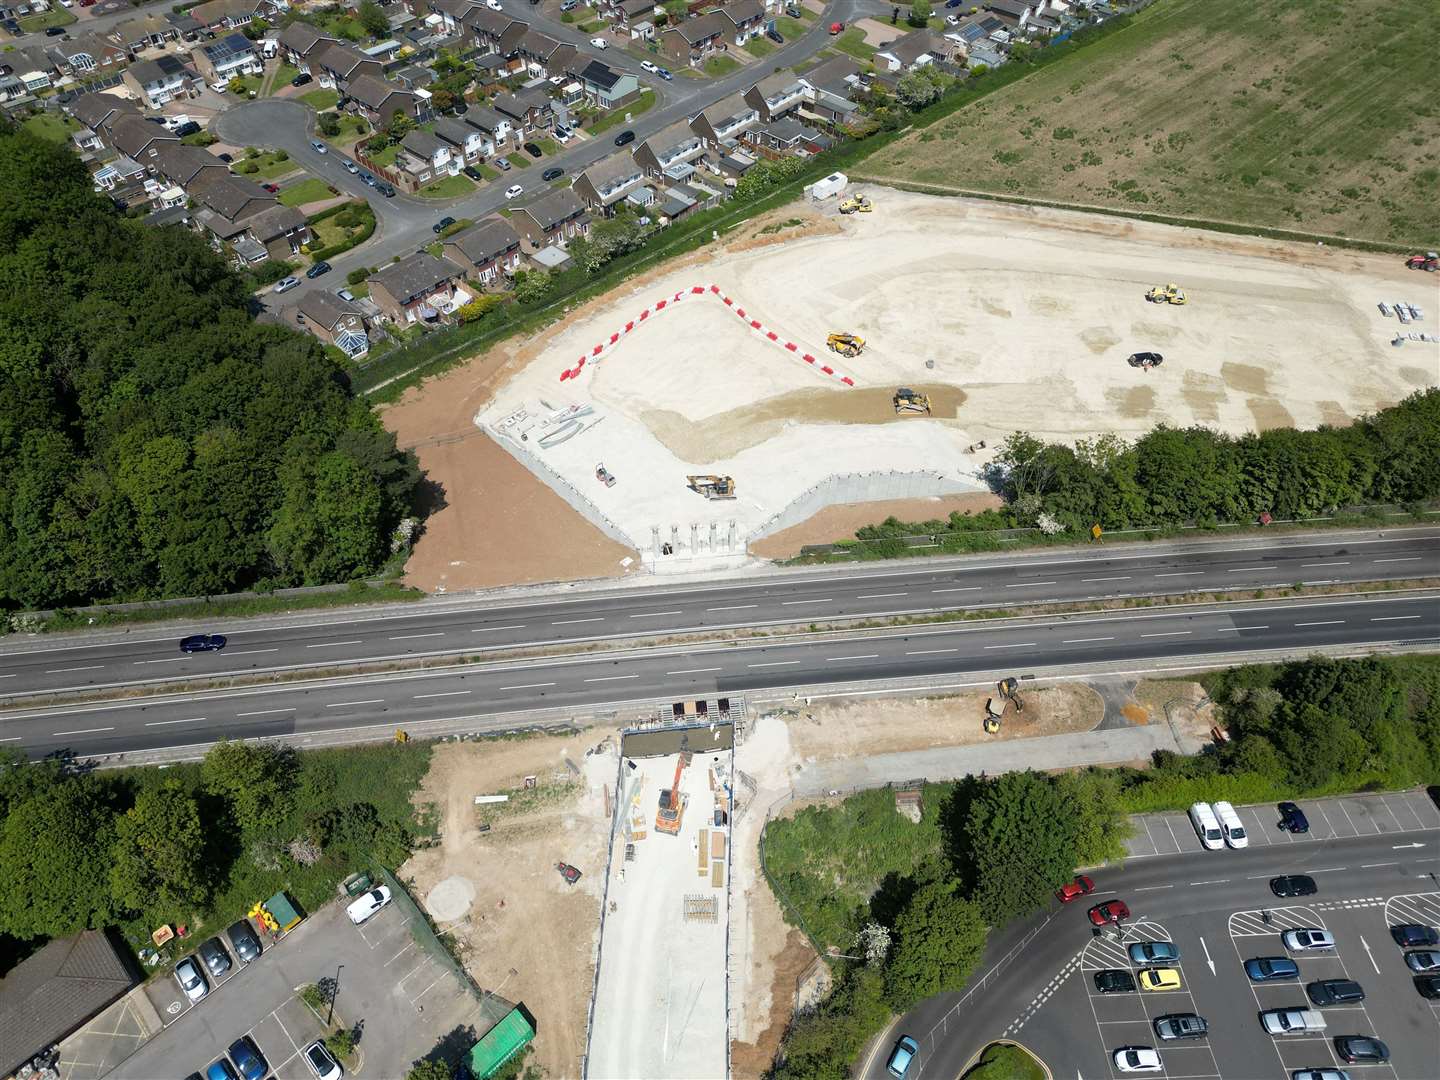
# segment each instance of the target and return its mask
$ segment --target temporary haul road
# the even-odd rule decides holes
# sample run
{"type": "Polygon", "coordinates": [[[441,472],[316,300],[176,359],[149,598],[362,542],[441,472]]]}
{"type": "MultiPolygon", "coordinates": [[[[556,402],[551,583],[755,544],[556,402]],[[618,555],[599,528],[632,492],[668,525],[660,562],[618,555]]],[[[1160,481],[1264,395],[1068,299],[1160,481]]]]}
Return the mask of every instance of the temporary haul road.
{"type": "MultiPolygon", "coordinates": [[[[807,625],[841,619],[884,618],[962,610],[1021,610],[1028,605],[1311,585],[1440,578],[1440,528],[1417,528],[1182,544],[1133,544],[1097,550],[875,563],[772,573],[700,585],[657,585],[487,601],[433,602],[376,611],[335,612],[185,628],[227,633],[230,644],[221,652],[185,656],[177,652],[178,630],[139,626],[130,632],[13,639],[0,645],[0,703],[21,704],[26,695],[99,691],[174,681],[335,668],[587,642],[601,642],[750,627],[807,625]]],[[[656,693],[680,692],[679,682],[656,693]]],[[[1014,659],[1034,664],[1033,653],[1014,659]]]]}
{"type": "Polygon", "coordinates": [[[947,623],[740,643],[661,647],[481,664],[424,672],[370,675],[8,712],[0,723],[6,743],[35,757],[58,751],[92,757],[144,750],[175,751],[226,737],[320,736],[378,727],[424,734],[428,726],[465,721],[471,730],[512,727],[514,721],[481,718],[543,708],[588,714],[620,704],[691,697],[852,686],[894,678],[920,681],[917,690],[930,689],[952,676],[1000,670],[1081,672],[1126,661],[1147,667],[1203,665],[1208,658],[1265,652],[1432,646],[1440,642],[1440,591],[1424,590],[1391,595],[1257,601],[1070,616],[1040,616],[999,621],[947,623]]]}

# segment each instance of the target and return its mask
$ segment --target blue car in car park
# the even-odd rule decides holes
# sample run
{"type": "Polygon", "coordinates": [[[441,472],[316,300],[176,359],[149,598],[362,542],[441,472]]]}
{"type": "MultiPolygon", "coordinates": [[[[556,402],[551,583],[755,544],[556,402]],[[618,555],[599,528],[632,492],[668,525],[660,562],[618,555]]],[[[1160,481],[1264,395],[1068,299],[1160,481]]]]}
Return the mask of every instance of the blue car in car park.
{"type": "Polygon", "coordinates": [[[1299,968],[1295,962],[1287,957],[1263,957],[1249,959],[1244,962],[1244,968],[1252,982],[1262,982],[1299,979],[1299,968]]]}
{"type": "Polygon", "coordinates": [[[249,1036],[242,1036],[230,1045],[228,1049],[229,1057],[245,1080],[263,1080],[268,1071],[268,1065],[255,1043],[249,1036]]]}

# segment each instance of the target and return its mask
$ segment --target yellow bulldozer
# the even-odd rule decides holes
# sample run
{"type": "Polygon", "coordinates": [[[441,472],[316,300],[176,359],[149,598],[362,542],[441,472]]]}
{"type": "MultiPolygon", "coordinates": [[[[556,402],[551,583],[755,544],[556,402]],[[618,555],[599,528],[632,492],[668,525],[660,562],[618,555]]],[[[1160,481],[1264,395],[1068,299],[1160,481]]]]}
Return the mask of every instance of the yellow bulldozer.
{"type": "Polygon", "coordinates": [[[839,209],[841,214],[848,215],[858,212],[869,213],[873,211],[873,203],[864,195],[858,193],[841,202],[839,209]]]}
{"type": "Polygon", "coordinates": [[[893,397],[894,410],[898,414],[907,412],[922,413],[927,415],[931,414],[931,404],[928,395],[916,391],[912,389],[902,387],[896,390],[893,397]]]}
{"type": "Polygon", "coordinates": [[[711,500],[736,499],[736,484],[731,476],[705,475],[692,475],[687,477],[687,486],[692,490],[711,500]]]}
{"type": "Polygon", "coordinates": [[[835,332],[830,334],[827,339],[827,346],[830,350],[848,358],[858,356],[864,349],[866,344],[864,339],[855,334],[846,332],[835,332]]]}
{"type": "Polygon", "coordinates": [[[1154,303],[1166,303],[1174,305],[1185,305],[1188,301],[1186,294],[1177,284],[1170,283],[1163,285],[1157,285],[1151,288],[1146,295],[1147,300],[1154,303]]]}

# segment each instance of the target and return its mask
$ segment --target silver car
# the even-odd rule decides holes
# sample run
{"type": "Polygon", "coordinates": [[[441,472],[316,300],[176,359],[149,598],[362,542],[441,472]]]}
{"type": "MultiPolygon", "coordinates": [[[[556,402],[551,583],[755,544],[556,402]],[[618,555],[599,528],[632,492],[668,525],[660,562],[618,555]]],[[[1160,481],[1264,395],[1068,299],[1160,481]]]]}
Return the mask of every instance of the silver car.
{"type": "Polygon", "coordinates": [[[192,1004],[198,1002],[208,995],[209,986],[194,957],[186,957],[176,964],[174,975],[186,997],[192,1004]]]}

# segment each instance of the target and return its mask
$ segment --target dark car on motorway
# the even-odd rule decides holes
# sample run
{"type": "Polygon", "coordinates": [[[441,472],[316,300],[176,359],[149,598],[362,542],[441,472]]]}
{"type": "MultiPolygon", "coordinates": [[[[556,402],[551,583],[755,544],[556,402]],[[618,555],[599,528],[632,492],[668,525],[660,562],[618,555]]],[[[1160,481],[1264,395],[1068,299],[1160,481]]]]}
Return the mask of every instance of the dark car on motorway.
{"type": "Polygon", "coordinates": [[[312,75],[302,72],[291,79],[291,85],[297,87],[305,85],[312,81],[312,75]]]}
{"type": "Polygon", "coordinates": [[[1334,1042],[1336,1054],[1347,1063],[1385,1064],[1390,1060],[1390,1050],[1384,1042],[1372,1036],[1356,1036],[1336,1036],[1334,1042]]]}
{"type": "Polygon", "coordinates": [[[232,963],[231,958],[218,937],[212,937],[199,946],[198,953],[212,977],[218,978],[231,969],[232,963]]]}
{"type": "Polygon", "coordinates": [[[1153,1027],[1158,1037],[1162,1040],[1169,1041],[1205,1038],[1208,1034],[1208,1023],[1203,1017],[1193,1013],[1180,1013],[1161,1016],[1154,1021],[1153,1027]]]}
{"type": "Polygon", "coordinates": [[[1278,897],[1290,898],[1317,894],[1318,890],[1315,880],[1307,875],[1283,875],[1270,880],[1269,884],[1272,892],[1278,897]]]}
{"type": "Polygon", "coordinates": [[[1308,819],[1302,809],[1296,804],[1292,802],[1282,802],[1277,805],[1280,815],[1279,828],[1290,833],[1307,833],[1309,829],[1308,819]]]}
{"type": "Polygon", "coordinates": [[[245,1080],[263,1080],[269,1069],[266,1061],[256,1045],[249,1036],[242,1036],[228,1047],[228,1056],[245,1080]]]}
{"type": "Polygon", "coordinates": [[[1246,960],[1243,964],[1248,977],[1254,982],[1261,982],[1299,979],[1298,965],[1288,957],[1261,957],[1246,960]]]}
{"type": "Polygon", "coordinates": [[[226,932],[232,948],[242,963],[248,963],[261,956],[262,948],[260,940],[249,922],[242,919],[231,925],[226,932]]]}
{"type": "Polygon", "coordinates": [[[331,265],[326,261],[323,260],[309,267],[306,272],[306,277],[310,279],[318,278],[332,269],[331,265]]]}
{"type": "Polygon", "coordinates": [[[1091,923],[1096,926],[1103,926],[1109,924],[1117,923],[1130,917],[1130,913],[1126,904],[1118,899],[1113,899],[1091,907],[1087,913],[1091,923]]]}
{"type": "Polygon", "coordinates": [[[191,653],[211,651],[218,651],[224,648],[228,639],[222,635],[197,634],[183,638],[179,645],[181,651],[185,653],[191,653]]]}
{"type": "Polygon", "coordinates": [[[564,169],[559,167],[552,167],[545,170],[542,174],[542,181],[549,182],[559,179],[564,175],[564,169]]]}
{"type": "Polygon", "coordinates": [[[1309,983],[1305,989],[1312,1003],[1318,1006],[1353,1004],[1363,1002],[1366,996],[1362,986],[1357,982],[1347,979],[1328,979],[1309,983]]]}
{"type": "Polygon", "coordinates": [[[1408,948],[1432,946],[1440,943],[1440,933],[1434,928],[1421,924],[1401,924],[1390,927],[1391,937],[1400,948],[1408,948]]]}
{"type": "Polygon", "coordinates": [[[1134,978],[1128,971],[1117,969],[1108,969],[1097,972],[1094,976],[1094,981],[1098,991],[1103,994],[1114,993],[1131,993],[1136,992],[1136,984],[1134,978]]]}
{"type": "Polygon", "coordinates": [[[614,142],[615,147],[622,146],[634,141],[636,136],[634,130],[625,130],[615,137],[614,142]]]}

